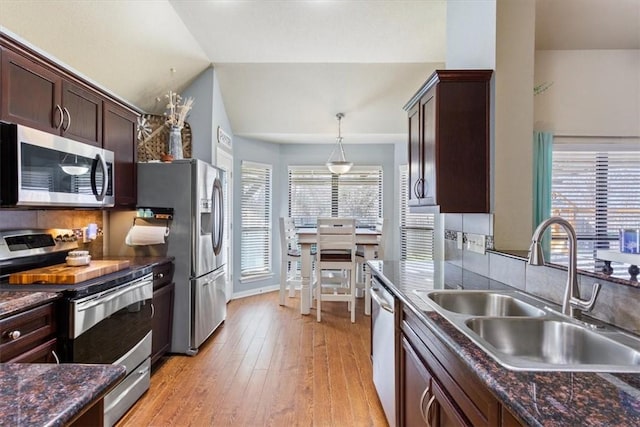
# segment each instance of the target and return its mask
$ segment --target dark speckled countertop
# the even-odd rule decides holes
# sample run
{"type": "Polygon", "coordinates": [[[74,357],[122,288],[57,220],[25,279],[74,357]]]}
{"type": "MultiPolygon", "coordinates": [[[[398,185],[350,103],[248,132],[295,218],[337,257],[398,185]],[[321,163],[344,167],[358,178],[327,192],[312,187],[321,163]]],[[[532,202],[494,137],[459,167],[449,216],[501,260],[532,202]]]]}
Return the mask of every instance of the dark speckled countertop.
{"type": "Polygon", "coordinates": [[[26,310],[32,307],[38,306],[57,299],[61,297],[60,293],[46,292],[38,292],[20,291],[16,292],[10,291],[0,291],[0,319],[7,317],[18,312],[26,310]]]}
{"type": "Polygon", "coordinates": [[[0,364],[0,424],[11,426],[61,426],[67,424],[111,390],[125,375],[125,367],[121,365],[35,364],[0,364]]]}
{"type": "Polygon", "coordinates": [[[446,320],[434,311],[412,291],[419,289],[425,290],[446,288],[445,273],[446,263],[430,262],[411,262],[369,261],[373,273],[382,279],[397,297],[421,318],[427,326],[469,366],[504,405],[526,425],[537,426],[640,426],[640,374],[591,373],[587,372],[533,372],[508,370],[497,363],[446,320]]]}

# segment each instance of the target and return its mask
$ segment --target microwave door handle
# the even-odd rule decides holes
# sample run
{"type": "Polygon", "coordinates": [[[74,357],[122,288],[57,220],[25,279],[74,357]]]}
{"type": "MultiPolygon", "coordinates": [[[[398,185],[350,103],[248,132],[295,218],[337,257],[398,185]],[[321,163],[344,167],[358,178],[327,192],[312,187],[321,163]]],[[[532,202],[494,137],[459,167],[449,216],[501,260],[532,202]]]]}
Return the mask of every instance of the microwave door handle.
{"type": "Polygon", "coordinates": [[[107,165],[105,160],[101,154],[97,154],[95,159],[93,163],[91,174],[91,185],[93,193],[98,201],[103,201],[106,194],[108,182],[108,174],[107,165]],[[103,185],[100,194],[98,194],[96,176],[97,164],[99,161],[104,174],[103,185]]]}

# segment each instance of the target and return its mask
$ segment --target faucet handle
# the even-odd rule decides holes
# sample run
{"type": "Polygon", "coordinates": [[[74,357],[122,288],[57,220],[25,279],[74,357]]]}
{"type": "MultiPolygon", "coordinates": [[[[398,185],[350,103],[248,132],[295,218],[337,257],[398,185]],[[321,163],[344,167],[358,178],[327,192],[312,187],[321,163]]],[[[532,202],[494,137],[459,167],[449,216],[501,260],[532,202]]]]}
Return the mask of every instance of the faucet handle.
{"type": "Polygon", "coordinates": [[[572,297],[570,301],[571,306],[580,310],[584,312],[588,312],[592,310],[595,304],[596,299],[599,294],[601,287],[600,283],[594,283],[591,296],[589,300],[587,301],[572,297]]]}

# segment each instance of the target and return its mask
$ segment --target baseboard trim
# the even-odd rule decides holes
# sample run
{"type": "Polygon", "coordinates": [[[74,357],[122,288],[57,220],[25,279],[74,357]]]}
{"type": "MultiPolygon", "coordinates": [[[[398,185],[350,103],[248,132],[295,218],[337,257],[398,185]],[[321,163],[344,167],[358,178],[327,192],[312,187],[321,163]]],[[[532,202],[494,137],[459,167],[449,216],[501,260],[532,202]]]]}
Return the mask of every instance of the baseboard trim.
{"type": "Polygon", "coordinates": [[[280,287],[278,283],[275,285],[267,286],[240,292],[234,292],[231,298],[232,300],[261,294],[269,292],[279,291],[280,287]]]}

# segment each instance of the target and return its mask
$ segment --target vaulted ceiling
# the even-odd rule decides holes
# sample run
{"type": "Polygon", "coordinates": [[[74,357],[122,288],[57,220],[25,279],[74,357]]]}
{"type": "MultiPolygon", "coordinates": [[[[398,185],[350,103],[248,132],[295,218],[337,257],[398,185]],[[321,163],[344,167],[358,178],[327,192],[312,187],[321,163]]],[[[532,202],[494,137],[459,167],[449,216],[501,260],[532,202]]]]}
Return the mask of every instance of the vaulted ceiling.
{"type": "MultiPolygon", "coordinates": [[[[446,0],[400,0],[378,1],[350,0],[267,1],[139,0],[86,1],[76,0],[0,0],[0,28],[19,37],[60,60],[83,75],[145,111],[160,113],[164,104],[156,99],[169,89],[180,90],[212,63],[217,71],[226,108],[234,134],[277,142],[333,142],[337,132],[335,113],[346,113],[342,126],[345,143],[404,141],[406,122],[402,106],[434,69],[446,65],[446,0]]],[[[536,41],[538,49],[640,49],[640,0],[537,0],[536,41]]]]}

